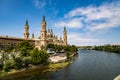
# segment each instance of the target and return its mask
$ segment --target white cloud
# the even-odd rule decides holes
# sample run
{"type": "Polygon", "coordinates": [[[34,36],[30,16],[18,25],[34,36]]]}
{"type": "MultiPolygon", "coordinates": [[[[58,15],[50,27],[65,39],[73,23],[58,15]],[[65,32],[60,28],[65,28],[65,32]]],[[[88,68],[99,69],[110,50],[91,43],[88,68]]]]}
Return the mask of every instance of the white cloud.
{"type": "Polygon", "coordinates": [[[120,2],[116,3],[108,4],[105,5],[105,4],[101,6],[100,5],[97,9],[96,7],[96,11],[92,13],[87,14],[86,17],[87,17],[85,21],[87,22],[85,23],[90,23],[87,25],[87,29],[91,31],[93,31],[107,29],[118,27],[120,27],[120,21],[119,23],[120,19],[120,13],[119,15],[120,11],[119,8],[120,10],[120,2]],[[96,19],[96,22],[91,22],[94,21],[95,21],[96,19]]]}
{"type": "Polygon", "coordinates": [[[72,28],[82,28],[84,25],[84,29],[88,31],[96,31],[96,32],[101,30],[114,28],[116,27],[120,27],[120,21],[119,23],[120,19],[120,1],[116,1],[109,3],[105,3],[99,6],[91,6],[83,7],[79,7],[73,10],[72,10],[66,14],[64,16],[63,20],[55,23],[56,26],[66,26],[72,28]]]}
{"type": "Polygon", "coordinates": [[[81,46],[86,45],[94,45],[99,43],[103,40],[99,39],[98,39],[90,37],[85,37],[84,35],[84,37],[81,35],[77,33],[70,33],[72,34],[68,34],[68,43],[70,44],[79,45],[83,45],[81,46]]]}
{"type": "Polygon", "coordinates": [[[112,29],[118,27],[120,27],[120,0],[119,1],[115,1],[110,3],[105,3],[98,6],[90,6],[92,5],[85,7],[77,7],[77,8],[72,10],[65,14],[64,13],[64,17],[59,21],[54,24],[55,27],[64,27],[64,26],[74,29],[74,28],[78,28],[79,30],[84,32],[84,35],[83,33],[81,34],[78,32],[77,32],[70,34],[68,32],[68,43],[78,45],[97,45],[95,44],[99,45],[107,43],[109,43],[105,37],[101,37],[101,36],[105,36],[102,34],[104,34],[112,29]],[[101,35],[100,37],[98,36],[96,35],[101,35]],[[99,34],[94,34],[97,33],[99,34]],[[103,39],[98,39],[101,38],[103,39]],[[90,37],[89,35],[90,33],[90,37]]]}
{"type": "Polygon", "coordinates": [[[74,18],[72,19],[68,20],[70,19],[66,20],[62,20],[54,24],[55,27],[64,27],[65,26],[71,28],[79,28],[83,27],[82,20],[82,18],[74,18]]]}
{"type": "Polygon", "coordinates": [[[43,8],[46,4],[47,3],[43,0],[33,0],[36,7],[39,8],[43,8]]]}
{"type": "Polygon", "coordinates": [[[86,15],[95,11],[96,10],[93,6],[90,6],[86,7],[80,7],[73,10],[72,10],[63,16],[65,16],[65,18],[71,18],[77,16],[86,15]]]}

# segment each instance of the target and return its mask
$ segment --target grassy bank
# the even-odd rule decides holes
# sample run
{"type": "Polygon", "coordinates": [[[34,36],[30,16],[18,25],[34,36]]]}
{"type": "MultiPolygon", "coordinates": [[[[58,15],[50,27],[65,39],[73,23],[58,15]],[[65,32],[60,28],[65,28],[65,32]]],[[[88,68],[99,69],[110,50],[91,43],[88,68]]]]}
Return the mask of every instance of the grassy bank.
{"type": "Polygon", "coordinates": [[[39,66],[35,66],[28,69],[23,69],[18,71],[8,72],[10,73],[5,73],[5,75],[3,74],[0,78],[3,80],[9,80],[7,79],[14,80],[21,79],[29,76],[29,78],[33,75],[39,75],[37,74],[42,75],[48,72],[53,72],[61,69],[69,65],[70,63],[70,61],[66,61],[68,62],[57,63],[53,64],[55,63],[51,63],[47,65],[39,66]]]}
{"type": "Polygon", "coordinates": [[[51,63],[47,66],[50,67],[46,70],[45,71],[45,72],[54,71],[61,69],[65,67],[71,63],[68,61],[67,62],[57,63],[53,64],[55,63],[51,63]]]}

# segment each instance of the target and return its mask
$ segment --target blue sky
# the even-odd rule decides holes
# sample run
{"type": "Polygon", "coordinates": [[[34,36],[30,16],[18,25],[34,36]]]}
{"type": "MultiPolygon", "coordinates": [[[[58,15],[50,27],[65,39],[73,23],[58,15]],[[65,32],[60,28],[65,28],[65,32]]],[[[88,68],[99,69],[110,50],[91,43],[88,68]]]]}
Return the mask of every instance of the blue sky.
{"type": "Polygon", "coordinates": [[[10,36],[19,37],[23,37],[23,31],[26,18],[28,18],[30,29],[30,34],[34,33],[36,38],[40,36],[40,33],[42,16],[45,16],[46,18],[47,24],[47,28],[52,28],[54,33],[55,34],[59,36],[63,36],[63,27],[66,26],[68,31],[68,42],[69,44],[80,45],[94,45],[113,44],[120,44],[120,0],[0,0],[0,36],[6,36],[6,35],[10,36]]]}

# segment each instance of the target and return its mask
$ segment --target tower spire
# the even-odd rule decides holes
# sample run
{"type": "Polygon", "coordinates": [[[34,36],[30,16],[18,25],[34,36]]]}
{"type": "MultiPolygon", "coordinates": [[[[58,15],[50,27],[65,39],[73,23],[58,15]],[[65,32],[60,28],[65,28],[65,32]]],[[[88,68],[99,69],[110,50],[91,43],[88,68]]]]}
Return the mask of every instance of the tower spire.
{"type": "Polygon", "coordinates": [[[66,31],[66,26],[64,26],[64,31],[66,31]]]}
{"type": "Polygon", "coordinates": [[[53,34],[52,28],[51,31],[53,34]]]}
{"type": "Polygon", "coordinates": [[[24,25],[28,25],[28,18],[26,18],[26,24],[24,25]]]}
{"type": "Polygon", "coordinates": [[[34,39],[34,32],[32,35],[32,39],[34,39]]]}
{"type": "Polygon", "coordinates": [[[67,44],[67,32],[66,27],[64,27],[63,36],[64,45],[66,46],[67,44]]]}
{"type": "Polygon", "coordinates": [[[45,16],[43,16],[43,21],[45,21],[45,16]]]}
{"type": "Polygon", "coordinates": [[[29,30],[28,19],[26,17],[26,22],[24,26],[24,38],[27,39],[29,38],[29,30]]]}
{"type": "Polygon", "coordinates": [[[41,42],[41,46],[46,46],[47,45],[46,38],[46,31],[47,33],[46,29],[46,25],[47,25],[45,20],[45,16],[44,15],[42,21],[41,32],[40,37],[42,41],[41,42]]]}

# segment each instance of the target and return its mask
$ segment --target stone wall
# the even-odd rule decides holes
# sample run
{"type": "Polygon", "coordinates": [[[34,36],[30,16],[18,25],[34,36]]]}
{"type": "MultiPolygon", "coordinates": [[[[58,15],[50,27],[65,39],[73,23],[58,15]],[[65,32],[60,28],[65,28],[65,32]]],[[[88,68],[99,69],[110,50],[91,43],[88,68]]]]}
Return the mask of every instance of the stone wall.
{"type": "MultiPolygon", "coordinates": [[[[21,41],[26,40],[26,39],[20,38],[7,37],[1,37],[0,35],[0,49],[7,47],[9,45],[13,45],[14,46],[21,42],[21,41]]],[[[27,39],[28,40],[31,44],[35,46],[35,40],[27,39]]]]}

